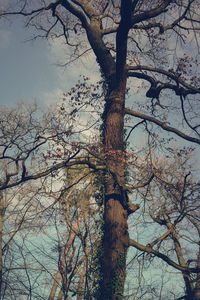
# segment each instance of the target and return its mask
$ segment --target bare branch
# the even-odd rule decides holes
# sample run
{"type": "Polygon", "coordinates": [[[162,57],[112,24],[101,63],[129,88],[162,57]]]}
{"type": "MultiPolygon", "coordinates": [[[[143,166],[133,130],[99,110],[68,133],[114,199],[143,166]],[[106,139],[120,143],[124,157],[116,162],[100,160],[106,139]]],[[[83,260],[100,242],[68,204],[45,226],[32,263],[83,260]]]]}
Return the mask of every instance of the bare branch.
{"type": "Polygon", "coordinates": [[[171,132],[184,139],[191,142],[198,144],[200,144],[200,139],[195,138],[185,134],[179,130],[170,126],[169,126],[164,122],[161,121],[151,116],[146,115],[142,113],[131,110],[126,108],[125,110],[125,114],[131,115],[138,118],[151,122],[157,125],[166,131],[171,132]]]}
{"type": "Polygon", "coordinates": [[[170,259],[169,258],[167,255],[163,254],[158,251],[155,250],[149,246],[145,246],[137,242],[132,239],[129,240],[129,245],[137,249],[146,253],[155,255],[156,257],[160,258],[164,261],[169,265],[182,272],[186,272],[197,273],[200,271],[199,268],[190,268],[185,266],[179,265],[175,262],[170,259]]]}

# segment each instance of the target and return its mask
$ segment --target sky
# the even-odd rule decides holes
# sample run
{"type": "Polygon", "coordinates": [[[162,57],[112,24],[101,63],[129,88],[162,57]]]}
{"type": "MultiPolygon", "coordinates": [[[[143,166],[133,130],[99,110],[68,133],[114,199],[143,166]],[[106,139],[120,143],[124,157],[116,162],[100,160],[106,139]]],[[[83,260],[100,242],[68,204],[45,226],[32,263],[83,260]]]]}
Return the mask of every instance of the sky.
{"type": "Polygon", "coordinates": [[[31,36],[30,30],[23,28],[23,23],[16,18],[12,23],[0,21],[0,104],[11,106],[22,101],[25,102],[37,102],[42,106],[47,106],[56,103],[62,97],[62,93],[65,92],[73,86],[80,77],[80,73],[88,76],[94,81],[99,80],[99,71],[94,57],[90,55],[86,57],[79,62],[65,68],[58,67],[56,63],[62,62],[66,54],[66,48],[63,46],[61,41],[51,42],[53,41],[39,40],[26,42],[31,36]],[[88,60],[91,63],[87,64],[88,60]]]}
{"type": "Polygon", "coordinates": [[[99,79],[99,72],[95,57],[91,53],[74,63],[65,67],[60,67],[56,64],[66,62],[68,48],[61,40],[49,41],[43,39],[39,39],[32,41],[28,41],[32,36],[31,28],[24,28],[23,19],[15,17],[9,21],[1,19],[0,26],[0,104],[11,106],[15,105],[20,102],[37,102],[41,107],[50,106],[58,102],[62,98],[62,94],[70,89],[80,79],[80,75],[88,76],[94,83],[99,79]]]}
{"type": "Polygon", "coordinates": [[[22,101],[25,102],[37,102],[41,105],[49,105],[58,101],[61,97],[63,92],[65,92],[73,86],[78,80],[81,74],[88,76],[94,80],[99,78],[97,66],[95,59],[92,55],[89,55],[77,63],[66,67],[60,67],[56,64],[63,62],[66,54],[67,48],[61,40],[56,42],[39,39],[34,41],[27,41],[31,38],[31,34],[30,30],[23,27],[23,23],[18,19],[14,19],[11,23],[7,21],[0,22],[0,88],[1,92],[0,97],[0,104],[11,106],[22,101]],[[88,59],[91,63],[88,64],[88,59]]]}

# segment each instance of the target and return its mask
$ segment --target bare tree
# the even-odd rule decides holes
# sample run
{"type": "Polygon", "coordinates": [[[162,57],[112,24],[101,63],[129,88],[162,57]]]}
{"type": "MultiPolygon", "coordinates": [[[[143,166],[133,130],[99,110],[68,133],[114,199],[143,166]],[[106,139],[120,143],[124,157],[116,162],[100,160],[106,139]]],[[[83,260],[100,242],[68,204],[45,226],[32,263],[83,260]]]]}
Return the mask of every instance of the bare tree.
{"type": "MultiPolygon", "coordinates": [[[[101,275],[100,282],[99,299],[123,299],[126,265],[127,249],[134,243],[129,239],[128,226],[128,216],[139,208],[137,205],[130,207],[127,192],[132,190],[125,183],[125,174],[126,164],[124,127],[125,115],[143,120],[137,126],[147,124],[148,129],[154,124],[163,130],[173,134],[195,144],[200,145],[198,115],[199,103],[195,95],[199,95],[199,79],[195,68],[198,64],[199,6],[199,0],[172,1],[168,0],[162,1],[156,0],[151,2],[144,0],[105,1],[65,0],[31,2],[33,1],[15,1],[8,7],[2,4],[1,17],[22,16],[26,18],[26,25],[36,28],[39,36],[55,38],[64,37],[67,46],[72,47],[72,61],[90,50],[95,55],[105,82],[106,93],[104,101],[105,105],[102,117],[103,121],[103,152],[106,165],[104,211],[104,233],[102,241],[101,275]],[[141,80],[144,87],[146,94],[142,96],[145,101],[138,104],[135,95],[136,88],[133,84],[141,80]],[[133,101],[126,101],[127,81],[130,77],[130,87],[133,87],[132,94],[133,101]],[[169,98],[173,95],[172,102],[169,98]]],[[[152,169],[147,175],[143,177],[144,181],[135,183],[132,189],[149,185],[155,175],[152,169]]],[[[64,165],[59,164],[42,174],[48,175],[54,169],[64,165]]],[[[31,176],[22,176],[23,180],[34,179],[35,174],[31,176]]]]}
{"type": "MultiPolygon", "coordinates": [[[[1,298],[15,299],[23,295],[29,299],[36,297],[45,300],[48,296],[47,285],[51,290],[51,283],[54,278],[54,282],[49,298],[54,299],[56,291],[59,299],[67,298],[69,294],[77,295],[77,299],[81,299],[89,292],[91,285],[88,280],[91,258],[91,247],[95,250],[94,242],[100,239],[95,230],[95,217],[98,206],[93,196],[94,168],[97,171],[97,163],[93,157],[84,151],[84,146],[73,138],[74,108],[69,113],[69,119],[61,122],[62,114],[66,113],[64,107],[59,104],[54,113],[50,112],[45,115],[41,115],[35,106],[27,106],[22,104],[15,108],[4,108],[1,121],[1,164],[2,168],[1,179],[1,229],[0,233],[1,239],[1,298]],[[52,243],[47,252],[44,247],[49,241],[52,243]],[[72,157],[76,159],[72,161],[66,158],[72,157]],[[55,268],[58,268],[55,278],[54,277],[55,268]],[[40,237],[41,243],[36,237],[40,237]]],[[[76,140],[79,131],[76,126],[75,130],[76,140]]]]}
{"type": "Polygon", "coordinates": [[[154,232],[151,237],[147,237],[145,246],[141,241],[142,233],[137,241],[132,239],[130,244],[137,249],[147,254],[147,259],[151,257],[156,257],[162,260],[177,271],[177,276],[182,275],[185,286],[185,295],[179,299],[199,299],[199,205],[198,201],[200,189],[199,182],[192,178],[192,173],[188,171],[187,163],[193,151],[190,149],[178,149],[169,159],[154,157],[152,162],[155,176],[153,182],[146,191],[140,191],[145,206],[143,208],[147,215],[143,215],[144,220],[140,225],[153,222],[152,227],[154,232]]]}

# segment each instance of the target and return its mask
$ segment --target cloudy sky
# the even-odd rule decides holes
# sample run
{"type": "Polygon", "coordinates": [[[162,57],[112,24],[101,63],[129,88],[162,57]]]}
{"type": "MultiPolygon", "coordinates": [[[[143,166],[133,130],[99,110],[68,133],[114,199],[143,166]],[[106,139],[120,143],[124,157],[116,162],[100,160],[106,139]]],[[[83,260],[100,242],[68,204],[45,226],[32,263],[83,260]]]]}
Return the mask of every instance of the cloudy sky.
{"type": "Polygon", "coordinates": [[[79,79],[81,74],[87,75],[95,81],[98,77],[98,72],[95,59],[89,55],[80,61],[64,68],[58,67],[56,64],[64,61],[67,49],[61,42],[57,41],[55,42],[43,40],[39,40],[28,42],[24,42],[31,38],[31,32],[27,29],[23,28],[23,24],[20,20],[16,19],[11,23],[1,20],[0,27],[0,91],[1,89],[0,100],[0,104],[11,105],[21,101],[28,102],[36,101],[43,105],[54,103],[61,97],[62,93],[67,91],[79,79]],[[86,63],[90,60],[90,64],[86,63]]]}

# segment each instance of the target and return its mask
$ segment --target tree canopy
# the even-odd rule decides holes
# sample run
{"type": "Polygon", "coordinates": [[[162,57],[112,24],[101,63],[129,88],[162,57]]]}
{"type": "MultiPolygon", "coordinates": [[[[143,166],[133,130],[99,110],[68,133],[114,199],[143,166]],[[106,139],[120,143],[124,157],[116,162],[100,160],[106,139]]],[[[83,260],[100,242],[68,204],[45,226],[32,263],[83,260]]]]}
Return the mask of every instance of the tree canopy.
{"type": "MultiPolygon", "coordinates": [[[[129,296],[125,294],[128,250],[132,247],[160,259],[177,270],[182,274],[185,285],[185,294],[182,299],[200,299],[199,254],[194,257],[184,253],[189,244],[189,235],[182,230],[184,226],[199,236],[199,218],[197,201],[199,193],[199,184],[192,163],[193,153],[197,153],[200,142],[199,106],[200,80],[198,68],[199,64],[199,40],[200,24],[199,17],[200,9],[199,0],[163,1],[128,0],[94,1],[81,0],[33,1],[24,0],[1,3],[0,17],[7,18],[23,17],[27,28],[33,27],[35,34],[32,38],[61,39],[70,50],[71,56],[64,64],[72,63],[85,55],[94,55],[96,59],[102,79],[100,83],[90,85],[86,77],[70,91],[66,92],[57,112],[44,118],[43,122],[32,121],[31,111],[23,126],[23,119],[15,120],[13,125],[8,118],[1,121],[2,126],[1,161],[12,167],[5,169],[0,189],[5,190],[39,179],[51,185],[54,180],[52,187],[53,194],[56,181],[62,181],[63,186],[55,201],[59,202],[75,183],[64,184],[67,175],[61,170],[85,167],[82,178],[77,176],[77,185],[92,175],[91,183],[103,211],[98,218],[102,220],[101,231],[102,235],[98,255],[98,286],[91,299],[119,300],[129,296]],[[128,228],[128,221],[141,222],[146,218],[146,233],[153,238],[146,243],[147,237],[143,231],[137,239],[131,237],[131,232],[128,228]],[[92,127],[99,131],[90,143],[84,133],[92,127]],[[155,236],[148,222],[153,223],[161,234],[155,236]]],[[[82,271],[88,287],[92,280],[87,276],[88,272],[82,271]]],[[[195,236],[191,241],[199,253],[198,240],[195,236]]],[[[62,298],[66,289],[65,275],[63,275],[62,298]]],[[[137,293],[129,297],[137,297],[137,293]]]]}

